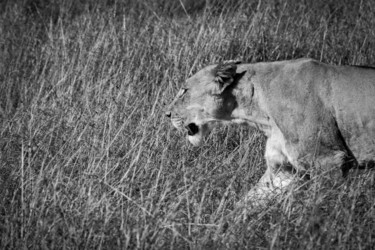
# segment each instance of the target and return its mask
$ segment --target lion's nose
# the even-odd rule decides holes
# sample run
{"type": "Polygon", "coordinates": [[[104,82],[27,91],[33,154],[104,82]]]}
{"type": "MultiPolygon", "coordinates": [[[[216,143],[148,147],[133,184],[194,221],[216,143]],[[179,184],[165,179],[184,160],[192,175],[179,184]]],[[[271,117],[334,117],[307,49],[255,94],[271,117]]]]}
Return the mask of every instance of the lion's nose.
{"type": "Polygon", "coordinates": [[[190,123],[186,126],[185,126],[188,131],[188,135],[191,136],[192,136],[199,132],[199,130],[198,126],[194,123],[190,123]]]}
{"type": "Polygon", "coordinates": [[[166,113],[165,111],[165,116],[169,118],[171,117],[171,113],[172,112],[168,111],[166,113]]]}

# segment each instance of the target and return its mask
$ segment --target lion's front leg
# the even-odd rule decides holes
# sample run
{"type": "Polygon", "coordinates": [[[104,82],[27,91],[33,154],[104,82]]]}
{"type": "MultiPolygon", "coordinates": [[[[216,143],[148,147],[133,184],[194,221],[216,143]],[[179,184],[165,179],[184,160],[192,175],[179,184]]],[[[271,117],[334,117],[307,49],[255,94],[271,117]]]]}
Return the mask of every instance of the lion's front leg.
{"type": "Polygon", "coordinates": [[[266,171],[257,184],[251,189],[240,203],[240,205],[250,206],[254,206],[256,207],[260,206],[265,205],[270,201],[285,191],[288,186],[292,183],[293,179],[293,173],[283,169],[285,167],[281,165],[277,168],[276,166],[268,166],[266,171]]]}
{"type": "MultiPolygon", "coordinates": [[[[254,212],[258,212],[259,210],[264,208],[279,195],[283,193],[292,182],[294,178],[293,169],[290,163],[288,163],[287,158],[283,152],[280,141],[275,137],[270,137],[267,141],[266,146],[265,157],[267,165],[266,171],[255,186],[237,203],[234,210],[228,217],[228,221],[234,220],[235,224],[241,221],[245,221],[254,212]]],[[[223,225],[228,225],[228,223],[224,223],[223,225]]]]}
{"type": "Polygon", "coordinates": [[[288,161],[286,156],[283,152],[284,146],[285,145],[282,137],[278,136],[273,136],[268,139],[266,145],[265,157],[267,165],[267,170],[256,185],[252,188],[240,203],[243,205],[249,206],[253,205],[255,206],[264,205],[271,200],[281,193],[290,185],[294,178],[292,165],[288,161]]]}

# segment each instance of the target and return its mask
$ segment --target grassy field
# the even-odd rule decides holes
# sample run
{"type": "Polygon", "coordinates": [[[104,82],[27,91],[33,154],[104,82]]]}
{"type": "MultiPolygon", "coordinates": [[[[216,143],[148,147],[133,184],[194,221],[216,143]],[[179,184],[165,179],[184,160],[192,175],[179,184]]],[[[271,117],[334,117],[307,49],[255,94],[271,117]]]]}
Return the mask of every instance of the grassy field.
{"type": "Polygon", "coordinates": [[[264,171],[264,136],[255,129],[236,126],[215,129],[203,147],[194,148],[175,130],[164,116],[163,108],[169,103],[186,78],[204,66],[225,59],[240,59],[246,62],[270,61],[308,57],[335,64],[375,65],[375,6],[372,0],[293,1],[269,0],[240,1],[146,0],[109,1],[5,0],[0,3],[0,249],[127,249],[334,249],[373,249],[375,242],[375,171],[352,172],[347,179],[331,179],[328,173],[319,173],[303,188],[297,189],[267,207],[221,229],[222,223],[242,196],[255,184],[264,171]]]}

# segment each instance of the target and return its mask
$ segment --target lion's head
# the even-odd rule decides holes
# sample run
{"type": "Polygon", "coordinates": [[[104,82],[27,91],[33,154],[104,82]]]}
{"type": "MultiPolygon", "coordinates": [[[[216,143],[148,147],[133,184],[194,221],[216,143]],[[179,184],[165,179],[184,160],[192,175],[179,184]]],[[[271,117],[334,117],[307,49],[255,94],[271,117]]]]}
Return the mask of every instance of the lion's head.
{"type": "Polygon", "coordinates": [[[232,89],[245,72],[240,73],[236,73],[237,65],[240,61],[225,61],[217,65],[213,65],[206,67],[188,79],[166,111],[166,116],[170,118],[174,127],[181,131],[186,131],[190,142],[196,146],[200,145],[205,135],[210,131],[213,124],[218,121],[223,121],[230,120],[232,112],[237,106],[236,100],[231,91],[232,89]]]}

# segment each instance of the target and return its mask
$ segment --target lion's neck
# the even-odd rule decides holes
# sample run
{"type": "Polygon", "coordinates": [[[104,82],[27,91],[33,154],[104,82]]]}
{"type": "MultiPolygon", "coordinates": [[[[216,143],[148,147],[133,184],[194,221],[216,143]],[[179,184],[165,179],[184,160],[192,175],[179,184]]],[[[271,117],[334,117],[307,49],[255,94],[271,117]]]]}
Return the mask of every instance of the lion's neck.
{"type": "Polygon", "coordinates": [[[233,94],[236,98],[237,103],[237,107],[233,111],[231,116],[232,118],[232,122],[239,123],[245,123],[258,128],[264,131],[270,129],[271,125],[269,118],[264,111],[260,109],[259,102],[259,89],[255,88],[251,81],[250,77],[244,77],[246,78],[239,82],[235,89],[233,90],[233,94]]]}

